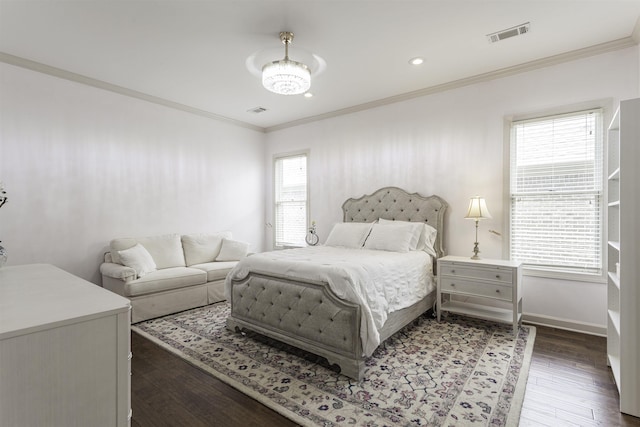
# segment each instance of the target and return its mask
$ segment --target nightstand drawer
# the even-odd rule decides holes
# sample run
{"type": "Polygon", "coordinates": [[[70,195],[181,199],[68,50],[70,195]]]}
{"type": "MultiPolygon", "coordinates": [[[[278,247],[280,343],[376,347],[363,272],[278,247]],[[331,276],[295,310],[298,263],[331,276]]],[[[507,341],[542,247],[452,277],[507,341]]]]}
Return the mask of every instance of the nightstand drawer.
{"type": "Polygon", "coordinates": [[[512,269],[493,267],[472,267],[459,264],[441,263],[441,272],[438,273],[444,276],[448,276],[465,277],[477,279],[483,279],[502,282],[508,284],[512,284],[512,269]]]}
{"type": "Polygon", "coordinates": [[[512,287],[489,283],[485,283],[477,281],[466,280],[454,277],[443,277],[440,278],[441,292],[454,293],[494,298],[508,301],[512,301],[512,287]]]}

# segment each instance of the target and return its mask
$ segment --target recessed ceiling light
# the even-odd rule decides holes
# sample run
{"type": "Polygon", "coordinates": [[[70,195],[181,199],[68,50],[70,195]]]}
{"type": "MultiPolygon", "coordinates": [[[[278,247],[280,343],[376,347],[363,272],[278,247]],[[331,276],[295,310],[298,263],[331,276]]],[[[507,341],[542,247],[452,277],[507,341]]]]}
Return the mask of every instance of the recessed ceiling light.
{"type": "Polygon", "coordinates": [[[420,57],[416,57],[411,59],[410,58],[409,63],[412,65],[419,65],[423,63],[424,61],[424,59],[420,57]]]}
{"type": "Polygon", "coordinates": [[[304,93],[304,97],[306,98],[310,98],[314,96],[313,93],[309,92],[305,92],[307,93],[304,93]]]}

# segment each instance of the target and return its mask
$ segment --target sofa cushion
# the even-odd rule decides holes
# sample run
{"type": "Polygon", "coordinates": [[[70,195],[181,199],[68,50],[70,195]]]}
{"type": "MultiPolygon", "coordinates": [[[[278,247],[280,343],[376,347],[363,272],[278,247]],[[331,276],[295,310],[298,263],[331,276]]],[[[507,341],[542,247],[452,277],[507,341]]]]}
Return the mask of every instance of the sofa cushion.
{"type": "Polygon", "coordinates": [[[131,248],[120,251],[117,252],[123,265],[132,268],[136,271],[137,277],[142,277],[151,272],[155,271],[157,268],[155,263],[148,251],[140,244],[138,243],[131,248]]]}
{"type": "Polygon", "coordinates": [[[154,271],[136,280],[131,281],[125,284],[124,289],[124,296],[130,297],[190,286],[207,283],[207,273],[200,269],[184,267],[173,267],[154,271]]]}
{"type": "Polygon", "coordinates": [[[222,242],[221,248],[219,253],[215,260],[218,261],[237,261],[244,257],[248,255],[249,244],[244,242],[237,241],[225,238],[222,242]]]}
{"type": "Polygon", "coordinates": [[[212,262],[193,265],[192,264],[191,268],[195,268],[203,270],[207,273],[207,281],[210,282],[225,279],[230,270],[237,264],[237,261],[229,261],[227,262],[212,262]]]}
{"type": "Polygon", "coordinates": [[[231,239],[233,234],[229,231],[222,232],[209,234],[197,234],[183,235],[181,238],[184,251],[185,260],[187,266],[206,263],[214,261],[220,252],[223,238],[231,239]]]}
{"type": "Polygon", "coordinates": [[[132,247],[139,243],[146,248],[152,257],[158,269],[163,269],[173,267],[185,267],[185,263],[184,254],[179,234],[171,234],[165,235],[135,238],[123,238],[115,239],[110,242],[110,247],[112,259],[116,263],[122,264],[118,252],[132,247]]]}

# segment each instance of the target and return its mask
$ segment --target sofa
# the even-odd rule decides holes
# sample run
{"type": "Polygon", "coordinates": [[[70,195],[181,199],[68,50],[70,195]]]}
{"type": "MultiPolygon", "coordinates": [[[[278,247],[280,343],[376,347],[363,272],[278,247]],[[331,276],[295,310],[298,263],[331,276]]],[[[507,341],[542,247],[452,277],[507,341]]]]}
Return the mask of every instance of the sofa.
{"type": "Polygon", "coordinates": [[[134,238],[119,238],[111,241],[100,268],[103,287],[127,298],[131,301],[133,323],[225,300],[224,291],[224,280],[227,274],[248,251],[248,244],[233,240],[231,232],[226,231],[217,233],[180,235],[174,234],[134,238]]]}

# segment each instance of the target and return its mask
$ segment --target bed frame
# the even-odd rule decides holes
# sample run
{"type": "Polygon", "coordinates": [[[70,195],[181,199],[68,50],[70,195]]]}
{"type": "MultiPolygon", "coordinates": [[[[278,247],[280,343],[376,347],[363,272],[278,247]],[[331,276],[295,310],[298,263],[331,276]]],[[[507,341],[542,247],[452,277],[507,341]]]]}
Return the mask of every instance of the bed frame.
{"type": "MultiPolygon", "coordinates": [[[[331,290],[327,283],[259,272],[251,272],[244,279],[232,281],[231,300],[231,313],[227,320],[227,328],[234,331],[252,331],[326,358],[330,364],[339,365],[342,374],[358,380],[363,379],[364,361],[360,336],[361,310],[359,305],[339,299],[331,290]]],[[[369,195],[365,195],[357,199],[348,199],[342,206],[345,222],[371,222],[380,218],[394,220],[426,222],[438,230],[435,248],[438,258],[444,255],[443,243],[444,217],[448,204],[438,196],[425,197],[415,193],[411,194],[397,187],[385,187],[369,195]]],[[[434,290],[422,300],[407,308],[391,313],[379,333],[382,342],[433,306],[436,294],[434,290]]]]}

